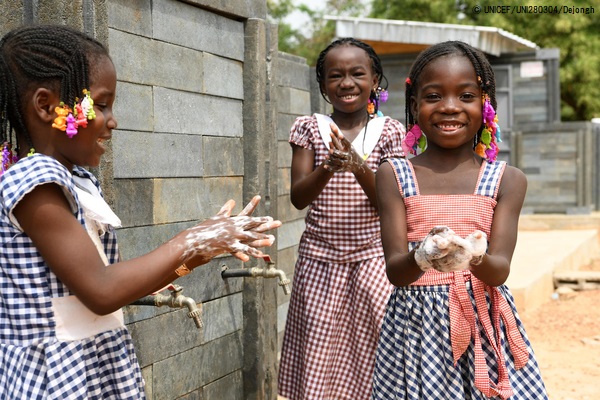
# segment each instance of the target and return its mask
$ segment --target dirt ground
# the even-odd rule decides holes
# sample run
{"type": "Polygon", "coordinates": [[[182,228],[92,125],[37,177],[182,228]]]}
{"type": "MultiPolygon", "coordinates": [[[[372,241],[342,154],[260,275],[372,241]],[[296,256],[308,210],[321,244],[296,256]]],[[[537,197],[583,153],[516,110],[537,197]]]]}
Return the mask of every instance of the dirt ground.
{"type": "MultiPolygon", "coordinates": [[[[558,299],[552,300],[529,312],[520,314],[540,367],[550,400],[600,400],[600,289],[595,290],[575,291],[569,294],[560,295],[558,299]]],[[[580,269],[600,271],[600,259],[590,265],[580,269]]],[[[277,398],[281,400],[286,400],[282,397],[277,398]]]]}
{"type": "MultiPolygon", "coordinates": [[[[529,312],[520,314],[540,367],[550,400],[593,400],[600,399],[600,289],[574,291],[556,298],[529,312]]],[[[600,271],[600,260],[582,269],[587,269],[600,271]]]]}

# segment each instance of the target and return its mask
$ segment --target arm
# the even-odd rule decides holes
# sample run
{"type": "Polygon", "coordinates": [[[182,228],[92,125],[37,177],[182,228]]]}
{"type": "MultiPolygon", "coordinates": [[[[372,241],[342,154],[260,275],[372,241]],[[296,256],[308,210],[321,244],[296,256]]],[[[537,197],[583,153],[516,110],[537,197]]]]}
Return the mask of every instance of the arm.
{"type": "Polygon", "coordinates": [[[299,210],[303,209],[315,200],[322,191],[333,175],[334,173],[326,169],[324,163],[313,169],[315,155],[314,151],[292,144],[291,184],[290,195],[292,204],[299,210]]]}
{"type": "Polygon", "coordinates": [[[414,251],[408,252],[408,244],[406,218],[406,209],[398,187],[392,164],[385,162],[380,167],[376,175],[376,188],[379,207],[382,242],[386,261],[386,270],[389,281],[396,286],[405,286],[417,280],[423,273],[416,263],[414,257],[414,251]]]}
{"type": "Polygon", "coordinates": [[[517,168],[507,166],[500,186],[491,231],[491,240],[489,244],[487,253],[483,258],[481,264],[471,267],[472,274],[482,281],[491,286],[498,286],[503,284],[508,277],[510,270],[510,265],[516,244],[518,231],[518,222],[527,187],[527,181],[525,175],[517,168]]]}
{"type": "MultiPolygon", "coordinates": [[[[105,266],[96,248],[84,228],[74,216],[62,191],[57,184],[42,184],[23,197],[14,210],[14,214],[23,230],[31,239],[41,255],[55,274],[89,309],[100,315],[110,313],[153,291],[178,277],[174,272],[183,262],[191,269],[220,254],[231,253],[244,260],[248,258],[247,254],[258,257],[263,253],[253,247],[270,246],[275,238],[262,232],[280,226],[280,222],[267,217],[228,217],[233,204],[227,203],[218,215],[182,232],[150,253],[134,259],[105,266]]],[[[257,196],[249,206],[253,210],[260,200],[257,196]]]]}

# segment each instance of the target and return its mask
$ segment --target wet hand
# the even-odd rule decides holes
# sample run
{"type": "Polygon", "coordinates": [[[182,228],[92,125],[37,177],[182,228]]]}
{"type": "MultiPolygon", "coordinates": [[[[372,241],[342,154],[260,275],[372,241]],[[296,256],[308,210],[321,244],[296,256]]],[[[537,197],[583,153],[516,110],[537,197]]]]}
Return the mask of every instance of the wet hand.
{"type": "Polygon", "coordinates": [[[441,272],[451,272],[464,270],[476,265],[474,263],[480,261],[487,248],[487,237],[484,232],[477,230],[472,233],[465,238],[463,238],[447,227],[443,227],[439,226],[432,229],[415,253],[415,259],[422,270],[433,268],[441,272]]]}
{"type": "Polygon", "coordinates": [[[185,231],[185,243],[186,249],[184,254],[185,258],[200,256],[206,259],[210,259],[222,254],[229,253],[243,261],[248,261],[251,256],[259,258],[264,254],[257,248],[271,246],[274,242],[275,236],[263,233],[281,226],[281,222],[269,216],[259,217],[253,217],[252,214],[260,202],[260,196],[255,196],[238,216],[230,216],[235,205],[235,201],[229,200],[215,216],[185,231]]]}
{"type": "Polygon", "coordinates": [[[455,232],[444,226],[437,226],[432,229],[415,250],[414,254],[415,260],[421,270],[426,271],[434,267],[433,262],[446,256],[449,250],[448,248],[449,244],[447,237],[455,232]]]}
{"type": "Polygon", "coordinates": [[[332,140],[329,145],[330,149],[324,167],[331,172],[360,172],[363,168],[363,160],[356,152],[349,141],[340,131],[336,124],[330,123],[331,132],[332,131],[330,135],[332,140]]]}

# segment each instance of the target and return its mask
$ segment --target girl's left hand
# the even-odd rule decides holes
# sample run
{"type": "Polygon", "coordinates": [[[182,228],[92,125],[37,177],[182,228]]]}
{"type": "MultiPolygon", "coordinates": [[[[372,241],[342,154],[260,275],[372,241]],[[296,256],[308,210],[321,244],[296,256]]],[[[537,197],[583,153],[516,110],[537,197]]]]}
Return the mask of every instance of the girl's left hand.
{"type": "Polygon", "coordinates": [[[329,155],[325,164],[326,169],[332,172],[357,172],[363,169],[363,160],[356,152],[349,141],[340,131],[336,124],[332,123],[330,125],[332,133],[330,134],[332,139],[330,143],[329,155]]]}
{"type": "Polygon", "coordinates": [[[281,222],[270,217],[252,217],[251,215],[260,202],[260,196],[255,196],[238,216],[230,216],[235,204],[235,200],[229,200],[215,216],[187,230],[185,236],[187,248],[184,255],[186,258],[199,257],[206,259],[210,259],[225,253],[229,253],[243,261],[248,261],[250,256],[260,258],[263,254],[258,248],[272,245],[276,238],[272,235],[262,233],[281,226],[281,222]]]}

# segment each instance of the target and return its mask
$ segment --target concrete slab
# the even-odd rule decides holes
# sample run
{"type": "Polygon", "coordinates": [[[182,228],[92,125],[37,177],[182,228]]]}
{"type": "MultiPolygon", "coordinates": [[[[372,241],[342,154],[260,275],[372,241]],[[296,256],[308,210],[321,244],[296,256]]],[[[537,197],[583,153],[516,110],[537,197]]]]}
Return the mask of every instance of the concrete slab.
{"type": "Polygon", "coordinates": [[[600,248],[597,229],[585,229],[569,230],[520,230],[511,265],[511,273],[506,283],[513,295],[519,312],[523,312],[539,306],[550,299],[554,290],[553,275],[555,271],[563,271],[576,270],[600,256],[600,248]]]}

